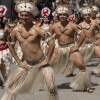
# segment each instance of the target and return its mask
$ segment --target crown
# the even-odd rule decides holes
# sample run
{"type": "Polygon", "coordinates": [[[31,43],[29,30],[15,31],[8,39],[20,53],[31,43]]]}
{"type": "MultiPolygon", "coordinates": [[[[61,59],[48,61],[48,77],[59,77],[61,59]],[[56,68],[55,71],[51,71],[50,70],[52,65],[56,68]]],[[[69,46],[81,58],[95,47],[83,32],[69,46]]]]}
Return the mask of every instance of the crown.
{"type": "Polygon", "coordinates": [[[58,16],[57,12],[55,10],[52,14],[53,17],[58,16]]]}
{"type": "Polygon", "coordinates": [[[7,10],[6,6],[2,5],[0,5],[0,16],[4,16],[6,14],[7,10]]]}
{"type": "Polygon", "coordinates": [[[88,14],[92,14],[92,10],[93,12],[92,8],[88,7],[84,7],[86,8],[82,8],[81,13],[83,15],[88,14]]]}
{"type": "Polygon", "coordinates": [[[99,8],[98,7],[94,5],[95,6],[92,6],[93,11],[99,12],[99,8]]]}
{"type": "Polygon", "coordinates": [[[56,9],[56,11],[59,15],[59,13],[63,13],[70,14],[70,10],[65,6],[59,5],[56,9]]]}
{"type": "Polygon", "coordinates": [[[50,9],[48,7],[44,7],[41,11],[41,15],[44,16],[49,16],[50,14],[50,9]]]}
{"type": "Polygon", "coordinates": [[[99,18],[100,18],[100,11],[97,15],[96,13],[96,17],[99,18]]]}
{"type": "Polygon", "coordinates": [[[39,13],[38,9],[32,2],[28,2],[22,1],[24,2],[17,3],[15,6],[15,8],[16,12],[21,13],[19,12],[25,11],[30,13],[34,16],[37,16],[39,13]]]}

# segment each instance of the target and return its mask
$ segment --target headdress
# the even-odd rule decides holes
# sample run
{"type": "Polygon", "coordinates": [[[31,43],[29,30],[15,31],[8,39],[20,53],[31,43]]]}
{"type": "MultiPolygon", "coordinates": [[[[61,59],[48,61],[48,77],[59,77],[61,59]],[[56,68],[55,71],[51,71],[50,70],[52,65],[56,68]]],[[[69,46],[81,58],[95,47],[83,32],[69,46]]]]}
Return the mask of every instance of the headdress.
{"type": "Polygon", "coordinates": [[[69,16],[69,20],[75,20],[76,19],[75,14],[73,14],[69,16]]]}
{"type": "Polygon", "coordinates": [[[56,11],[55,10],[52,14],[53,17],[57,17],[58,15],[56,11]]]}
{"type": "Polygon", "coordinates": [[[70,11],[68,7],[61,5],[59,5],[56,9],[56,11],[58,14],[63,13],[70,14],[70,11]]]}
{"type": "Polygon", "coordinates": [[[99,8],[96,6],[92,6],[93,11],[98,12],[99,12],[99,8]]]}
{"type": "Polygon", "coordinates": [[[22,1],[24,2],[17,3],[15,6],[15,10],[19,13],[23,11],[29,12],[30,13],[34,16],[37,16],[39,13],[38,9],[32,2],[28,2],[22,1]]]}
{"type": "Polygon", "coordinates": [[[48,7],[44,7],[41,11],[41,13],[42,17],[47,16],[51,15],[50,14],[50,9],[48,7]]]}
{"type": "Polygon", "coordinates": [[[81,9],[81,14],[83,15],[88,14],[92,14],[92,10],[93,12],[92,8],[88,7],[85,7],[81,9]]]}
{"type": "Polygon", "coordinates": [[[2,5],[0,5],[0,16],[4,16],[6,14],[7,10],[6,6],[2,5]]]}
{"type": "Polygon", "coordinates": [[[100,12],[96,14],[96,18],[100,18],[100,12]]]}

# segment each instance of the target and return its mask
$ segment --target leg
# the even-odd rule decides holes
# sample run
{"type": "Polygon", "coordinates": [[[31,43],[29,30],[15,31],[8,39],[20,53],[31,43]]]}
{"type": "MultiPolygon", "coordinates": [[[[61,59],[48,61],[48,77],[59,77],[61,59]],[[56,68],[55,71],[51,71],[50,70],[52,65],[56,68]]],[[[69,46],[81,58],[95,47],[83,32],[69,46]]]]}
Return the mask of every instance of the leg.
{"type": "Polygon", "coordinates": [[[42,70],[43,74],[45,80],[50,94],[49,93],[48,100],[60,100],[58,98],[57,89],[55,85],[55,84],[54,80],[55,82],[54,76],[54,72],[52,67],[50,66],[46,66],[48,67],[44,67],[42,70]]]}
{"type": "Polygon", "coordinates": [[[6,81],[7,77],[6,74],[6,67],[4,63],[4,61],[5,60],[1,59],[1,68],[0,68],[2,76],[3,76],[4,81],[6,81]]]}
{"type": "Polygon", "coordinates": [[[91,91],[89,91],[91,89],[92,90],[93,93],[93,89],[91,87],[91,75],[86,69],[85,64],[84,66],[84,62],[82,58],[82,57],[79,52],[73,52],[75,53],[71,54],[71,58],[72,60],[76,65],[80,71],[79,72],[76,76],[76,77],[72,83],[69,85],[75,90],[83,90],[81,91],[87,90],[88,87],[88,90],[87,92],[90,92],[91,92],[91,91]],[[76,58],[77,58],[77,59],[76,60],[76,58]]]}
{"type": "Polygon", "coordinates": [[[100,47],[98,46],[93,47],[95,48],[95,53],[100,59],[100,47]]]}
{"type": "Polygon", "coordinates": [[[79,52],[75,52],[71,54],[70,57],[71,59],[80,70],[85,70],[86,69],[84,63],[83,59],[80,53],[79,52]],[[77,58],[77,59],[76,60],[76,58],[77,58]]]}
{"type": "MultiPolygon", "coordinates": [[[[100,60],[100,47],[98,46],[93,47],[95,48],[95,52],[96,56],[98,56],[100,60]]],[[[100,74],[100,62],[97,67],[92,70],[94,72],[92,73],[99,74],[100,74]]]]}
{"type": "Polygon", "coordinates": [[[45,89],[45,81],[43,75],[44,74],[41,74],[42,78],[41,77],[41,82],[39,87],[39,91],[44,91],[45,89]]]}

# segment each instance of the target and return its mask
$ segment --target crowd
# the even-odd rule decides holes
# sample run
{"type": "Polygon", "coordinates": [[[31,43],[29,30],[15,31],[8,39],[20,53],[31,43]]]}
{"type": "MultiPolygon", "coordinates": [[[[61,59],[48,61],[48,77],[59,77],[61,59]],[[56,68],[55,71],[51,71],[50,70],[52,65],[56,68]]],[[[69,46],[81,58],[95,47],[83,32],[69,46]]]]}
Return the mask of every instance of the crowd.
{"type": "Polygon", "coordinates": [[[74,80],[70,83],[70,87],[74,90],[83,91],[90,93],[93,93],[94,89],[92,85],[91,73],[100,74],[100,61],[97,67],[91,70],[93,71],[88,70],[86,64],[93,58],[98,57],[100,60],[100,8],[96,5],[84,3],[80,9],[78,9],[78,13],[73,13],[70,7],[68,2],[64,2],[60,1],[57,3],[55,11],[53,13],[48,7],[44,7],[40,12],[36,6],[36,3],[22,0],[22,2],[16,2],[15,9],[18,14],[18,19],[14,20],[9,19],[5,18],[5,13],[7,12],[7,8],[3,5],[1,5],[0,22],[0,78],[0,86],[7,89],[4,94],[0,100],[16,100],[17,95],[20,93],[34,92],[38,89],[41,90],[45,90],[45,85],[47,85],[48,90],[48,94],[46,100],[59,100],[59,95],[57,91],[57,87],[55,83],[55,74],[61,73],[62,74],[66,74],[67,77],[72,76],[75,68],[79,69],[78,73],[75,75],[74,80]],[[18,66],[12,74],[10,65],[12,64],[18,66]]]}

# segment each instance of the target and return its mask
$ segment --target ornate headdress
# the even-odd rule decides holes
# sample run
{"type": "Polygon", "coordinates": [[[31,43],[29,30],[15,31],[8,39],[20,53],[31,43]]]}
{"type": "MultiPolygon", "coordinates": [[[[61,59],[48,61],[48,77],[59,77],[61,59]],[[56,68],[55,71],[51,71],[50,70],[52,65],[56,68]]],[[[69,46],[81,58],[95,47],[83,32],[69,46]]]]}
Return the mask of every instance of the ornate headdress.
{"type": "Polygon", "coordinates": [[[75,14],[73,14],[69,16],[69,20],[75,20],[76,19],[75,14]]]}
{"type": "Polygon", "coordinates": [[[96,18],[100,18],[100,12],[96,14],[96,18]]]}
{"type": "Polygon", "coordinates": [[[0,5],[0,16],[4,16],[6,14],[7,10],[6,6],[2,5],[0,5]]]}
{"type": "Polygon", "coordinates": [[[58,14],[63,13],[70,14],[70,11],[68,7],[61,5],[59,5],[56,9],[56,11],[58,14]]]}
{"type": "Polygon", "coordinates": [[[50,14],[50,9],[48,7],[44,7],[41,11],[41,13],[42,17],[47,16],[51,15],[50,14]]]}
{"type": "Polygon", "coordinates": [[[98,12],[99,12],[99,8],[96,6],[92,6],[93,11],[98,12]]]}
{"type": "Polygon", "coordinates": [[[58,15],[56,11],[55,10],[52,14],[53,17],[57,17],[58,15]]]}
{"type": "Polygon", "coordinates": [[[83,15],[88,14],[92,14],[93,11],[92,8],[89,7],[85,7],[81,9],[81,14],[83,15]]]}
{"type": "Polygon", "coordinates": [[[37,16],[39,13],[38,9],[32,2],[28,2],[22,1],[24,2],[17,3],[15,6],[15,10],[19,13],[23,11],[29,12],[30,13],[34,16],[37,16]]]}

